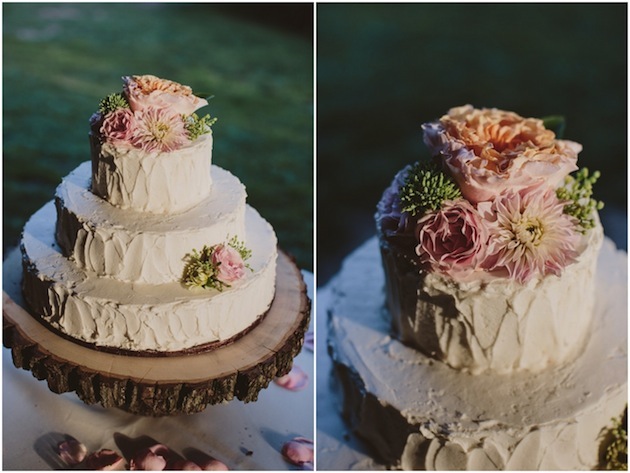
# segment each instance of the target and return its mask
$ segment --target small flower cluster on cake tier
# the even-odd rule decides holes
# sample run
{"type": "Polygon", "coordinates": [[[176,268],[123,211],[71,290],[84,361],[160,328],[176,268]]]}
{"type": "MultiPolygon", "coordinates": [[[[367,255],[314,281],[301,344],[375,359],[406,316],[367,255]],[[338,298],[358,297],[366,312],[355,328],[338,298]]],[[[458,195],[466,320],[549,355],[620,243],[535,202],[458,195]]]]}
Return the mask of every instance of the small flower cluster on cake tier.
{"type": "MultiPolygon", "coordinates": [[[[583,146],[572,141],[559,139],[542,119],[524,118],[512,112],[495,109],[477,109],[467,105],[452,109],[437,121],[423,125],[424,141],[432,155],[432,161],[415,163],[399,172],[379,203],[376,218],[383,249],[395,248],[404,257],[405,263],[388,264],[384,254],[386,271],[393,270],[389,283],[392,300],[397,299],[405,283],[400,273],[411,271],[418,273],[420,280],[412,282],[410,290],[427,296],[423,303],[411,303],[411,309],[400,309],[401,301],[389,302],[393,312],[424,311],[413,315],[410,330],[417,342],[419,326],[434,323],[426,318],[428,300],[452,300],[450,309],[443,307],[437,312],[458,315],[440,320],[429,351],[437,353],[438,358],[449,359],[447,345],[464,343],[465,357],[477,358],[471,352],[483,353],[483,365],[492,366],[492,349],[502,323],[491,319],[490,313],[471,315],[477,321],[458,326],[455,320],[462,317],[463,308],[472,293],[455,295],[444,293],[427,295],[437,286],[454,287],[475,286],[475,291],[497,281],[532,288],[549,276],[562,277],[567,267],[577,264],[590,243],[588,232],[595,227],[600,232],[597,211],[603,205],[591,198],[593,185],[599,176],[597,172],[590,175],[586,167],[572,176],[578,169],[577,157],[583,146]],[[496,327],[491,337],[492,342],[480,343],[475,334],[475,324],[496,327]]],[[[560,348],[555,346],[535,358],[534,364],[543,366],[549,359],[564,358],[570,347],[560,348]]],[[[524,339],[527,331],[519,320],[516,339],[524,339]]],[[[529,367],[530,363],[520,359],[510,362],[510,366],[529,367]]],[[[454,361],[454,366],[470,366],[477,362],[454,361]]],[[[520,320],[528,314],[526,310],[516,314],[520,320]]],[[[420,344],[427,350],[426,340],[420,344]]]]}

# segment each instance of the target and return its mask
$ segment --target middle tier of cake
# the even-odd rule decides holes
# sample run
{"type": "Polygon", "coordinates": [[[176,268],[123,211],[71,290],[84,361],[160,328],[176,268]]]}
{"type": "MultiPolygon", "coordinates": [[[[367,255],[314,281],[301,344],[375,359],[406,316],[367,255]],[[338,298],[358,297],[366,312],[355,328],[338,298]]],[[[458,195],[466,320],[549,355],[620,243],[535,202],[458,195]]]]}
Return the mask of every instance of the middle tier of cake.
{"type": "Polygon", "coordinates": [[[192,208],[180,213],[156,214],[122,209],[111,205],[90,191],[90,162],[85,162],[63,179],[56,192],[55,201],[57,213],[56,239],[64,255],[72,258],[78,267],[101,276],[109,277],[123,281],[156,284],[175,282],[182,278],[186,255],[193,250],[223,242],[229,237],[243,238],[245,229],[246,190],[238,178],[220,167],[212,166],[213,189],[209,196],[192,208]]]}

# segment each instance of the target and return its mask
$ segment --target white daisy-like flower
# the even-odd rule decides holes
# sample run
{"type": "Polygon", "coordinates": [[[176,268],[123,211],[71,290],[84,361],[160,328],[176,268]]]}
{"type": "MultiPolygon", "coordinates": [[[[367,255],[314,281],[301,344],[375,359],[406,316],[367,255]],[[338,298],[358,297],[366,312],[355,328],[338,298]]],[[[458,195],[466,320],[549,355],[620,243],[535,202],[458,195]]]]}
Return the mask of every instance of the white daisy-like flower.
{"type": "Polygon", "coordinates": [[[479,204],[478,208],[487,221],[490,234],[487,255],[484,265],[489,271],[505,269],[511,277],[524,284],[534,276],[550,274],[560,275],[563,269],[574,261],[578,255],[577,248],[581,237],[576,229],[576,220],[563,212],[565,204],[559,200],[552,189],[531,191],[506,192],[493,201],[479,204]]]}
{"type": "Polygon", "coordinates": [[[134,118],[135,126],[130,141],[136,148],[140,148],[148,152],[156,151],[165,152],[176,150],[181,148],[189,142],[187,131],[181,115],[170,113],[163,109],[157,109],[150,107],[140,111],[134,112],[134,118]]]}

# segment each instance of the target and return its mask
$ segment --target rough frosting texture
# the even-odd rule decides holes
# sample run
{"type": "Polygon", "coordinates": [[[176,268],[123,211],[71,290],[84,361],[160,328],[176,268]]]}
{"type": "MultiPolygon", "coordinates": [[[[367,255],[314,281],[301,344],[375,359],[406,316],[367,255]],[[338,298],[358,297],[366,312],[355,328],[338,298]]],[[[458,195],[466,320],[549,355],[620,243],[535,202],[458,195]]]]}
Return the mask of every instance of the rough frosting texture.
{"type": "Polygon", "coordinates": [[[79,268],[124,281],[157,284],[175,282],[181,279],[185,262],[183,257],[192,250],[224,242],[228,236],[238,236],[241,240],[245,233],[246,190],[238,179],[230,173],[216,166],[212,167],[213,184],[212,193],[198,205],[184,212],[158,215],[146,212],[137,212],[112,206],[89,191],[90,167],[86,161],[63,180],[56,192],[57,221],[56,236],[57,242],[65,255],[72,258],[79,268]]]}
{"type": "Polygon", "coordinates": [[[474,375],[453,369],[390,337],[389,323],[383,314],[385,280],[380,261],[378,240],[374,238],[361,247],[346,260],[340,273],[331,284],[334,289],[331,305],[326,308],[329,314],[329,347],[344,396],[344,409],[353,429],[373,447],[375,455],[390,466],[406,469],[453,470],[580,470],[597,468],[603,432],[612,425],[610,420],[622,413],[627,399],[627,256],[606,239],[599,257],[596,288],[597,297],[593,315],[598,323],[592,324],[587,339],[576,343],[579,352],[572,361],[537,372],[521,371],[507,375],[490,372],[474,375]]]}
{"type": "Polygon", "coordinates": [[[64,255],[55,241],[55,204],[50,202],[31,217],[24,229],[22,244],[24,271],[23,290],[25,299],[33,311],[54,328],[70,336],[94,345],[138,351],[177,351],[212,342],[227,340],[249,327],[268,309],[274,296],[277,241],[273,229],[253,208],[247,207],[245,218],[245,240],[252,251],[252,257],[248,262],[253,270],[227,290],[189,290],[178,282],[162,284],[132,284],[109,278],[100,277],[93,272],[80,269],[64,255]]]}
{"type": "Polygon", "coordinates": [[[210,171],[213,139],[211,133],[201,136],[189,146],[170,152],[147,151],[130,147],[116,147],[109,143],[101,144],[94,136],[90,135],[92,159],[92,192],[113,205],[125,209],[158,213],[170,213],[186,210],[208,197],[211,191],[212,179],[210,171]]]}
{"type": "Polygon", "coordinates": [[[495,278],[485,281],[456,282],[445,275],[420,270],[408,249],[408,243],[396,244],[395,240],[389,242],[381,232],[380,242],[383,265],[385,269],[387,303],[394,333],[400,340],[457,369],[465,369],[475,373],[490,370],[497,372],[509,372],[522,369],[537,370],[572,359],[580,342],[588,334],[592,319],[595,267],[603,236],[600,223],[583,238],[581,254],[576,262],[566,267],[562,276],[548,275],[531,280],[526,285],[508,278],[495,278]]]}

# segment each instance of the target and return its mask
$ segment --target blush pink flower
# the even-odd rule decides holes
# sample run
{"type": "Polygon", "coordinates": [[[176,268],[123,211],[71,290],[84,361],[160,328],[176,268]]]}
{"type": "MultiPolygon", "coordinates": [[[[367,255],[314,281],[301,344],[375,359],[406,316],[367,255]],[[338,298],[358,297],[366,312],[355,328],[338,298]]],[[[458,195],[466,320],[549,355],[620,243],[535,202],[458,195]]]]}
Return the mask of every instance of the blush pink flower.
{"type": "Polygon", "coordinates": [[[188,134],[181,116],[170,112],[164,109],[150,108],[139,111],[133,113],[135,125],[130,136],[130,140],[134,147],[143,149],[145,151],[150,152],[154,151],[165,152],[176,150],[189,143],[188,134]]]}
{"type": "Polygon", "coordinates": [[[115,143],[126,142],[130,142],[134,128],[134,114],[129,108],[119,108],[103,117],[99,132],[106,141],[115,143]]]}
{"type": "Polygon", "coordinates": [[[216,267],[216,278],[220,281],[227,284],[241,279],[245,273],[245,265],[241,254],[235,249],[228,245],[222,244],[218,244],[215,248],[212,254],[212,262],[216,267]]]}
{"type": "Polygon", "coordinates": [[[306,469],[312,469],[312,465],[314,460],[314,450],[312,441],[303,437],[297,437],[292,440],[285,443],[282,448],[282,455],[291,463],[306,469]]]}
{"type": "Polygon", "coordinates": [[[460,187],[464,197],[474,203],[491,200],[495,196],[508,189],[517,190],[540,187],[556,188],[568,174],[577,169],[577,156],[582,148],[580,144],[566,140],[557,140],[554,133],[544,127],[542,120],[522,117],[512,112],[495,109],[474,109],[470,104],[452,109],[437,122],[423,124],[424,140],[432,154],[442,156],[446,167],[460,187]]]}
{"type": "Polygon", "coordinates": [[[152,75],[124,76],[123,79],[124,83],[123,90],[133,112],[141,111],[147,108],[168,109],[175,114],[184,115],[188,116],[198,109],[208,104],[206,100],[198,97],[194,95],[191,88],[173,81],[162,79],[152,75]]]}
{"type": "Polygon", "coordinates": [[[509,276],[524,284],[534,276],[551,274],[560,275],[563,269],[575,260],[578,255],[577,248],[581,237],[576,230],[576,219],[564,213],[564,202],[560,201],[552,189],[542,189],[534,191],[522,190],[518,192],[509,191],[498,197],[495,201],[479,204],[479,209],[487,223],[490,233],[487,258],[483,265],[488,271],[507,270],[509,276]]]}
{"type": "Polygon", "coordinates": [[[485,224],[475,208],[467,201],[463,199],[453,201],[445,201],[441,209],[427,214],[418,221],[416,228],[416,233],[418,241],[416,252],[420,259],[421,263],[426,264],[434,271],[446,274],[457,280],[461,279],[478,269],[485,258],[485,253],[488,234],[485,224]]]}

